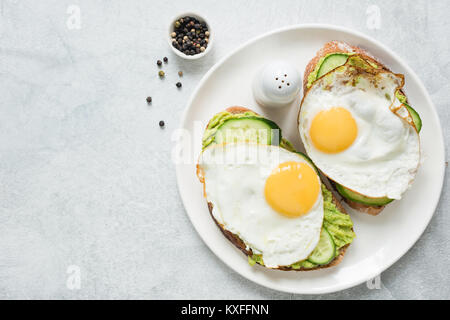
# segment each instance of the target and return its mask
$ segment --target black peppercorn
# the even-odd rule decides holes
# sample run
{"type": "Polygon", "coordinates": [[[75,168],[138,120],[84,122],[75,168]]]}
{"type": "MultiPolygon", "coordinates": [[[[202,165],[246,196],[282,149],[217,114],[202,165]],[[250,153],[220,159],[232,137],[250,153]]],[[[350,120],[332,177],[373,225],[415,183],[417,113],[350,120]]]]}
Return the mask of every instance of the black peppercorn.
{"type": "Polygon", "coordinates": [[[177,82],[176,84],[177,88],[181,88],[182,87],[182,83],[181,82],[177,82]]]}
{"type": "Polygon", "coordinates": [[[164,121],[162,119],[160,122],[159,120],[159,125],[160,127],[164,127],[165,125],[164,121]]]}
{"type": "Polygon", "coordinates": [[[146,98],[147,103],[151,103],[152,102],[152,98],[150,96],[146,98]]]}
{"type": "Polygon", "coordinates": [[[163,60],[166,64],[168,62],[168,58],[166,57],[164,57],[163,60]]]}
{"type": "Polygon", "coordinates": [[[157,60],[157,65],[160,66],[162,65],[162,61],[161,60],[157,60]]]}

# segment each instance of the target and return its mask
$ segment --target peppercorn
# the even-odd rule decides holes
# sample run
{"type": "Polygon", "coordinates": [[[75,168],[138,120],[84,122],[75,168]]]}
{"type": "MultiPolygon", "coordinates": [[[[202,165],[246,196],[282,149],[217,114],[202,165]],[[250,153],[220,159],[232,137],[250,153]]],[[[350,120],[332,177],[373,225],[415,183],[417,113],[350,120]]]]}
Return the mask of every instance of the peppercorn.
{"type": "Polygon", "coordinates": [[[158,72],[159,77],[164,77],[165,75],[164,70],[163,72],[162,70],[158,72]]]}
{"type": "Polygon", "coordinates": [[[176,84],[177,88],[181,88],[182,87],[182,83],[181,82],[177,82],[176,84]]]}
{"type": "Polygon", "coordinates": [[[152,99],[150,96],[146,98],[147,103],[149,103],[149,105],[152,101],[152,99]]]}
{"type": "Polygon", "coordinates": [[[161,60],[157,60],[157,65],[160,66],[162,65],[162,61],[161,60]]]}
{"type": "Polygon", "coordinates": [[[166,57],[164,57],[163,60],[166,64],[168,62],[168,58],[166,57]]]}
{"type": "Polygon", "coordinates": [[[165,125],[164,121],[162,119],[160,122],[159,120],[159,125],[160,127],[164,127],[165,125]]]}

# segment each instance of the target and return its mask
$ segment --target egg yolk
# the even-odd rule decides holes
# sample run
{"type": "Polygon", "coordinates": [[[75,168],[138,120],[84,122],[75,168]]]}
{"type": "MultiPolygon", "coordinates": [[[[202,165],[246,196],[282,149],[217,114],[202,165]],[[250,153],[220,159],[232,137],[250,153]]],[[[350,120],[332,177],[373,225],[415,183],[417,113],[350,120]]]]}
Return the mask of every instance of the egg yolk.
{"type": "Polygon", "coordinates": [[[316,172],[311,166],[305,163],[291,161],[282,163],[273,171],[267,179],[265,185],[265,198],[268,203],[274,210],[283,215],[292,218],[298,217],[308,213],[315,203],[318,197],[320,189],[320,183],[316,172]]]}
{"type": "Polygon", "coordinates": [[[310,137],[315,147],[319,150],[325,153],[338,153],[350,147],[356,138],[358,130],[356,122],[351,113],[346,109],[342,107],[333,107],[333,108],[319,112],[314,118],[311,124],[310,131],[310,137]]]}

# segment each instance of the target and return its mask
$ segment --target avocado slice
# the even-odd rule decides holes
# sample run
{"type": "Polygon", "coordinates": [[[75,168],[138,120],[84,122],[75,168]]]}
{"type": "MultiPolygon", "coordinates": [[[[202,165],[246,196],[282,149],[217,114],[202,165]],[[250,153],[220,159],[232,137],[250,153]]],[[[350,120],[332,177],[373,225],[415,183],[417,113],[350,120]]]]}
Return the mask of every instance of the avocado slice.
{"type": "Polygon", "coordinates": [[[390,199],[386,197],[374,198],[365,196],[355,192],[337,183],[335,183],[336,188],[339,193],[340,194],[344,197],[352,201],[360,203],[365,205],[372,206],[382,206],[387,204],[393,201],[393,199],[390,199]]]}

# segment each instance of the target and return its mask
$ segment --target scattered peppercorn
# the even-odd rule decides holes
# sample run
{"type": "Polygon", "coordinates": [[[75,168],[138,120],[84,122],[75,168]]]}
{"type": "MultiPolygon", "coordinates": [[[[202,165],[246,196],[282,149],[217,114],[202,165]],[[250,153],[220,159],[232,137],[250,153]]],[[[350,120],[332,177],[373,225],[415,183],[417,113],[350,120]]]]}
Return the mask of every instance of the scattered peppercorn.
{"type": "Polygon", "coordinates": [[[163,60],[166,64],[168,62],[168,58],[166,57],[164,57],[163,60]]]}
{"type": "Polygon", "coordinates": [[[178,72],[179,77],[182,77],[183,76],[183,72],[181,71],[178,72]]]}
{"type": "Polygon", "coordinates": [[[163,72],[162,70],[158,72],[159,77],[164,77],[165,75],[164,70],[163,72]]]}
{"type": "Polygon", "coordinates": [[[151,103],[152,101],[152,96],[151,98],[150,96],[146,98],[147,103],[151,103]]]}
{"type": "Polygon", "coordinates": [[[162,119],[160,122],[159,120],[159,125],[160,127],[164,127],[165,125],[164,121],[162,119]]]}
{"type": "Polygon", "coordinates": [[[161,60],[157,60],[157,65],[160,66],[162,65],[162,61],[161,60]]]}
{"type": "Polygon", "coordinates": [[[193,17],[188,16],[181,18],[174,23],[175,28],[171,34],[172,39],[172,46],[183,53],[187,55],[193,55],[198,54],[205,51],[208,45],[210,33],[208,27],[205,22],[199,20],[193,17]]]}
{"type": "Polygon", "coordinates": [[[182,83],[181,82],[177,82],[176,85],[179,89],[180,88],[182,87],[182,83]]]}

